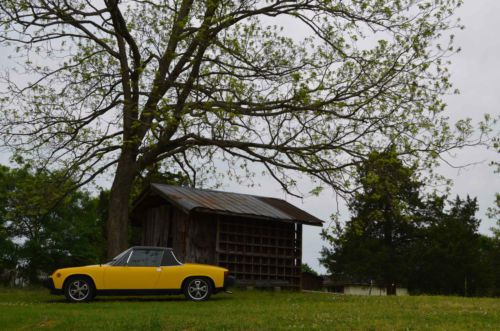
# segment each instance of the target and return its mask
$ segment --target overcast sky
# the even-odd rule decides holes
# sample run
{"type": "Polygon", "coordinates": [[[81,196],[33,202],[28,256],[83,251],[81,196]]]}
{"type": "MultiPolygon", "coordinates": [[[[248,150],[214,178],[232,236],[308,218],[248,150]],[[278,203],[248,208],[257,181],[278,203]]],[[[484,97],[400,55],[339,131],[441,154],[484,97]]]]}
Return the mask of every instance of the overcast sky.
{"type": "MultiPolygon", "coordinates": [[[[453,122],[461,118],[469,117],[479,122],[485,113],[498,116],[500,112],[500,64],[498,60],[500,56],[500,23],[498,16],[500,5],[500,0],[476,0],[467,2],[456,12],[467,29],[456,32],[456,44],[462,47],[462,52],[452,58],[453,63],[451,67],[452,79],[455,86],[460,89],[461,94],[445,97],[448,104],[447,114],[453,122]]],[[[499,155],[481,148],[456,151],[454,158],[447,157],[456,165],[474,163],[478,164],[460,170],[447,166],[439,168],[442,174],[454,180],[452,194],[469,195],[479,198],[480,208],[478,217],[482,219],[481,232],[489,234],[489,228],[494,224],[493,220],[488,220],[485,215],[486,209],[493,205],[494,193],[500,191],[500,176],[493,174],[493,169],[487,164],[495,159],[500,162],[499,155]]],[[[277,184],[267,177],[255,181],[260,183],[260,187],[249,187],[228,183],[223,190],[283,198],[323,220],[328,226],[331,214],[339,210],[341,214],[341,219],[346,220],[349,216],[342,202],[338,206],[334,193],[326,190],[318,197],[307,197],[299,199],[285,195],[277,184]]],[[[319,237],[320,228],[305,225],[303,245],[303,260],[317,270],[324,271],[318,264],[319,251],[323,245],[319,237]]],[[[306,178],[299,181],[299,187],[302,192],[308,192],[312,186],[306,178]]],[[[7,52],[4,48],[0,55],[0,67],[6,68],[7,52]]],[[[8,163],[9,153],[2,151],[0,155],[0,163],[8,163]]]]}
{"type": "MultiPolygon", "coordinates": [[[[451,74],[454,85],[462,92],[458,95],[445,96],[448,106],[446,113],[451,122],[464,118],[470,117],[476,122],[481,120],[485,113],[498,116],[500,112],[500,40],[498,36],[500,30],[500,22],[497,17],[500,12],[500,0],[476,0],[466,2],[457,12],[457,16],[461,18],[467,29],[456,32],[456,44],[462,48],[461,52],[452,58],[451,74]]],[[[454,152],[446,158],[456,166],[478,163],[472,166],[458,169],[444,165],[438,171],[455,182],[451,191],[452,196],[457,194],[464,197],[468,194],[472,197],[478,197],[480,210],[477,215],[482,221],[480,232],[489,234],[494,222],[485,216],[486,209],[493,205],[495,191],[500,193],[500,175],[493,173],[493,168],[488,164],[493,160],[500,161],[499,155],[483,148],[470,148],[454,152]]],[[[248,188],[235,184],[228,184],[224,190],[283,198],[323,220],[328,225],[331,214],[339,210],[343,221],[349,218],[348,212],[340,200],[338,207],[334,193],[326,190],[318,197],[309,197],[298,199],[284,194],[278,185],[270,179],[262,179],[259,187],[248,188]]],[[[319,252],[324,244],[320,238],[320,228],[305,225],[303,245],[303,260],[317,270],[322,272],[325,270],[318,264],[319,252]]],[[[312,186],[306,178],[300,181],[300,189],[307,193],[312,186]]],[[[497,125],[496,129],[497,135],[500,129],[497,125]]]]}

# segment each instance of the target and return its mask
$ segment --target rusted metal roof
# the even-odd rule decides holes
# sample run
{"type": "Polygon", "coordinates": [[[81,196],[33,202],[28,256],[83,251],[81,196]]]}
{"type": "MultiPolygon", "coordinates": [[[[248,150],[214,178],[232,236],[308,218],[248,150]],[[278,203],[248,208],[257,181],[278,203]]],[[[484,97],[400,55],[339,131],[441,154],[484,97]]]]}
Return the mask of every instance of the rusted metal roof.
{"type": "Polygon", "coordinates": [[[153,183],[150,189],[166,200],[188,213],[194,211],[208,212],[220,214],[228,214],[246,217],[254,217],[272,220],[276,220],[300,223],[318,226],[322,226],[323,221],[283,200],[274,198],[227,192],[192,188],[153,183]]]}

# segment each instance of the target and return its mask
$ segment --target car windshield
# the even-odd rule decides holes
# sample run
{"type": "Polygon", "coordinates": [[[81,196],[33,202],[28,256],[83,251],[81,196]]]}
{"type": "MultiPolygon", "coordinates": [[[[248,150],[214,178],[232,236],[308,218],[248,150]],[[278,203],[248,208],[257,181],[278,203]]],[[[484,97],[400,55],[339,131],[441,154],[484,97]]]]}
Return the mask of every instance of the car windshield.
{"type": "Polygon", "coordinates": [[[113,264],[113,262],[120,260],[120,259],[129,253],[130,249],[130,248],[122,252],[111,260],[112,261],[110,261],[105,264],[113,264]]]}

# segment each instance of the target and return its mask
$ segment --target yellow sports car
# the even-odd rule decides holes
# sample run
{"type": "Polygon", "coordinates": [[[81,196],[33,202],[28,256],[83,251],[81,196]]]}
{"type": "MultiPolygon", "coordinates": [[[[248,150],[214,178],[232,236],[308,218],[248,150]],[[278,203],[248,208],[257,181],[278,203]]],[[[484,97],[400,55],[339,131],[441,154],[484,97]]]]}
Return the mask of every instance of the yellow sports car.
{"type": "Polygon", "coordinates": [[[207,300],[213,294],[225,290],[235,282],[234,277],[228,275],[228,269],[215,266],[198,264],[183,264],[178,261],[171,248],[135,246],[128,249],[117,256],[107,264],[58,269],[47,279],[46,284],[53,294],[64,294],[67,299],[72,302],[79,302],[90,301],[97,295],[112,295],[175,294],[183,294],[189,299],[195,301],[207,300]]]}

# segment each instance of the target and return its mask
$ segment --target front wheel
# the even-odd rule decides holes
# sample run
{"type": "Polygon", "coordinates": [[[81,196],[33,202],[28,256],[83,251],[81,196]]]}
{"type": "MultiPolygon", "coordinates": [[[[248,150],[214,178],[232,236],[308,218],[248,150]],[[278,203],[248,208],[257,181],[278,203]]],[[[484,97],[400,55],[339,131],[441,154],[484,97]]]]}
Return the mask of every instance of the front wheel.
{"type": "Polygon", "coordinates": [[[203,277],[194,277],[187,280],[184,287],[184,294],[187,299],[194,301],[201,301],[208,300],[212,292],[212,287],[211,282],[207,279],[203,277]]]}
{"type": "Polygon", "coordinates": [[[64,293],[67,300],[71,302],[82,302],[89,301],[93,299],[95,295],[94,287],[92,282],[89,278],[80,276],[70,277],[66,283],[64,287],[64,293]]]}

